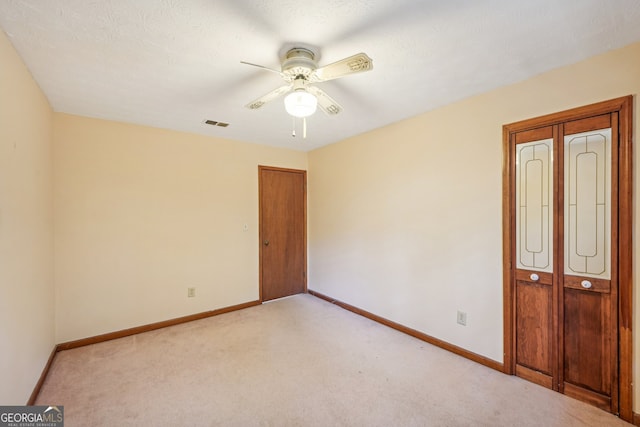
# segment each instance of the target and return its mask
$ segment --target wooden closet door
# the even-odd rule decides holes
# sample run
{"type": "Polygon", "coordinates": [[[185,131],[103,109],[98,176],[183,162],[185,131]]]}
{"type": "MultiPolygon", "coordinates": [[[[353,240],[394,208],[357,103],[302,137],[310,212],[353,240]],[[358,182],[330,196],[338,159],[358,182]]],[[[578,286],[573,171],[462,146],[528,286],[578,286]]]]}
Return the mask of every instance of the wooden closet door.
{"type": "Polygon", "coordinates": [[[515,329],[515,338],[516,374],[529,380],[549,388],[556,388],[557,366],[557,319],[556,315],[557,307],[554,277],[554,193],[554,128],[550,126],[514,134],[515,160],[515,329]]]}
{"type": "Polygon", "coordinates": [[[588,401],[607,410],[612,410],[612,401],[616,403],[617,383],[617,300],[618,292],[617,267],[617,181],[618,173],[616,163],[611,160],[618,157],[618,132],[612,132],[612,128],[617,129],[617,113],[569,122],[561,126],[563,139],[561,143],[562,149],[563,208],[559,213],[562,217],[563,250],[562,265],[562,315],[563,321],[561,387],[565,393],[588,401]]]}
{"type": "Polygon", "coordinates": [[[626,421],[633,421],[633,343],[632,334],[633,312],[633,158],[632,154],[633,96],[627,96],[517,122],[503,126],[504,161],[503,190],[504,199],[503,214],[505,349],[505,372],[517,375],[617,414],[626,421]]]}

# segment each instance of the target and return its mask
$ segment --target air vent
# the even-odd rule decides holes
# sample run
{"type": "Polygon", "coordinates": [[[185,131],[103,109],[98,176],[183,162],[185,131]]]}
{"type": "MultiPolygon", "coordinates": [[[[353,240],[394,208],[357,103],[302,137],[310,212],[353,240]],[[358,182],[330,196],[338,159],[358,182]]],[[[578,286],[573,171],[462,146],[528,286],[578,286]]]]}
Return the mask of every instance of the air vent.
{"type": "Polygon", "coordinates": [[[214,126],[225,127],[229,126],[229,123],[222,122],[211,120],[206,120],[205,123],[206,124],[214,126]]]}

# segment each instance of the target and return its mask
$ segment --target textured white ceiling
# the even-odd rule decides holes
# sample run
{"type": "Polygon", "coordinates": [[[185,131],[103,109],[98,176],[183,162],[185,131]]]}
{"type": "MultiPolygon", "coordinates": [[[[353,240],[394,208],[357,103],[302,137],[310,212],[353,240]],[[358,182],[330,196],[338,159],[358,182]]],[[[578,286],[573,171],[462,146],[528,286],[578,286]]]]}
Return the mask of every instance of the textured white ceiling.
{"type": "Polygon", "coordinates": [[[640,40],[640,0],[627,0],[209,0],[0,0],[0,24],[44,91],[55,111],[146,125],[282,147],[309,150],[404,119],[469,96],[484,92],[640,40]],[[308,119],[308,139],[291,138],[292,120],[279,99],[254,112],[243,105],[281,85],[279,75],[239,63],[245,61],[279,69],[279,56],[289,47],[301,44],[319,49],[321,66],[364,51],[373,59],[373,71],[317,84],[344,107],[343,113],[329,118],[320,111],[308,119]],[[204,125],[206,119],[231,123],[227,128],[204,125]]]}

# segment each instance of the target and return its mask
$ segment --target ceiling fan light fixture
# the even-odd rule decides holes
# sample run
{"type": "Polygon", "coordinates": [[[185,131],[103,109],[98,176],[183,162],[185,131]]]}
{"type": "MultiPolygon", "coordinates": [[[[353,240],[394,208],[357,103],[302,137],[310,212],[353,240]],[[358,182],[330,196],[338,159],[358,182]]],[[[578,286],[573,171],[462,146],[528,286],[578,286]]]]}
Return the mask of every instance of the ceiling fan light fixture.
{"type": "Polygon", "coordinates": [[[295,90],[287,95],[284,100],[285,108],[288,114],[293,115],[291,116],[302,118],[310,116],[316,112],[318,102],[317,97],[305,90],[295,90]]]}

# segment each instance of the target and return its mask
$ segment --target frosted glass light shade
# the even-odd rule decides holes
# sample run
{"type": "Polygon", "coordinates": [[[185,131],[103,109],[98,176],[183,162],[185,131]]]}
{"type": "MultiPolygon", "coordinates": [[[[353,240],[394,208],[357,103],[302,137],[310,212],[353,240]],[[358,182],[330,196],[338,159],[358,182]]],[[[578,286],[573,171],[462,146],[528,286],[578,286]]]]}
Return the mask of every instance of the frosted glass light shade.
{"type": "Polygon", "coordinates": [[[287,95],[284,100],[286,112],[295,117],[307,117],[315,113],[317,106],[317,99],[315,96],[304,90],[298,90],[287,95]]]}

